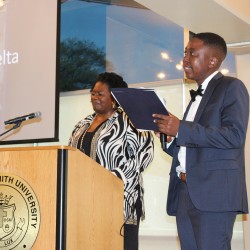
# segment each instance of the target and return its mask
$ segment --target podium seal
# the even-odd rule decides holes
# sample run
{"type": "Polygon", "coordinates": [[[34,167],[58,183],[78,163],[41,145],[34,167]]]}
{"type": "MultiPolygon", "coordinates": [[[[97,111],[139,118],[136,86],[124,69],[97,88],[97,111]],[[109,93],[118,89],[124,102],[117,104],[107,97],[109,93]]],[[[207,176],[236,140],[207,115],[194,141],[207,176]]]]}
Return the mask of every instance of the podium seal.
{"type": "Polygon", "coordinates": [[[0,250],[21,249],[31,249],[37,237],[39,231],[40,223],[40,210],[38,201],[36,196],[34,192],[27,182],[18,176],[4,173],[0,173],[0,250]]]}

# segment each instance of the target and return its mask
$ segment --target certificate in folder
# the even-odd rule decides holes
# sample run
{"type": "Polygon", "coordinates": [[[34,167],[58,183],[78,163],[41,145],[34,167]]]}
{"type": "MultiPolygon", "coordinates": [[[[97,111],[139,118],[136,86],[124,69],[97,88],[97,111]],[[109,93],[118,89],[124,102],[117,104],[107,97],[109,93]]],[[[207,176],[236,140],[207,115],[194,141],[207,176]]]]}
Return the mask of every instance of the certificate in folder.
{"type": "Polygon", "coordinates": [[[111,92],[116,101],[117,101],[126,113],[133,124],[137,129],[142,130],[147,130],[156,131],[159,129],[153,121],[155,119],[151,116],[154,114],[159,114],[168,115],[168,112],[164,105],[157,95],[153,89],[126,88],[115,88],[110,90],[111,92]]]}

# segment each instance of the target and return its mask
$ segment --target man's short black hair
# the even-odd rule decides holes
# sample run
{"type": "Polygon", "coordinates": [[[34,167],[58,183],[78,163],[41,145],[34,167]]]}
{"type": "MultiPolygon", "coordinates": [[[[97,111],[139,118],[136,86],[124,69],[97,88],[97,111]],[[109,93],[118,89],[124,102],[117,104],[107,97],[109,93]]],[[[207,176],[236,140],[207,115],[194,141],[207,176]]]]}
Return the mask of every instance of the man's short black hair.
{"type": "Polygon", "coordinates": [[[217,34],[209,32],[204,32],[202,33],[198,33],[193,35],[192,38],[196,38],[202,41],[203,41],[204,44],[215,48],[220,51],[221,57],[222,62],[225,58],[227,54],[227,48],[225,40],[220,36],[217,34]]]}

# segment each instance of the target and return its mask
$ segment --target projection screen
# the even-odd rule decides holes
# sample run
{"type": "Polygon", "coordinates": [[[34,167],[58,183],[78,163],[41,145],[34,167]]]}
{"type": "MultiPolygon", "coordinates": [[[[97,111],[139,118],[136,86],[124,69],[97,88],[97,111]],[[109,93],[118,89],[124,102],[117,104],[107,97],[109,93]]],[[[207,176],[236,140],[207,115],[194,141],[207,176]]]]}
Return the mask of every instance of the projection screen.
{"type": "Polygon", "coordinates": [[[57,76],[59,61],[59,45],[59,26],[60,4],[58,0],[44,0],[40,1],[28,0],[4,0],[4,7],[0,7],[0,135],[0,144],[28,143],[39,142],[58,141],[59,92],[57,76]],[[7,120],[37,112],[41,113],[40,117],[23,121],[16,129],[12,129],[15,124],[4,125],[7,120]]]}

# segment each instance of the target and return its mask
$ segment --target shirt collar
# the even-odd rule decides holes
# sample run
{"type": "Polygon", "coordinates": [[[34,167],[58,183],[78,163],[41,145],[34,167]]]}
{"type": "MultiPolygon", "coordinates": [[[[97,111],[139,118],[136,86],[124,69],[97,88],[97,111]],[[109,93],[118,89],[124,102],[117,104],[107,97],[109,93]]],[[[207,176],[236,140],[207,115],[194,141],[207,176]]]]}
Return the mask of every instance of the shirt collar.
{"type": "Polygon", "coordinates": [[[216,71],[214,72],[206,78],[202,84],[202,88],[203,92],[202,91],[203,95],[205,91],[208,85],[208,84],[210,81],[219,71],[216,71]]]}

